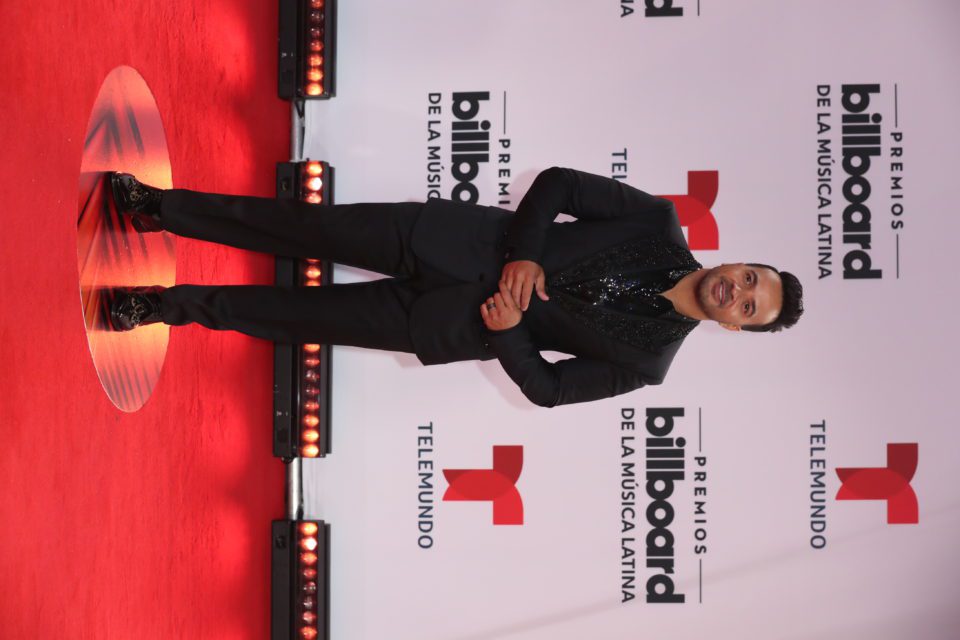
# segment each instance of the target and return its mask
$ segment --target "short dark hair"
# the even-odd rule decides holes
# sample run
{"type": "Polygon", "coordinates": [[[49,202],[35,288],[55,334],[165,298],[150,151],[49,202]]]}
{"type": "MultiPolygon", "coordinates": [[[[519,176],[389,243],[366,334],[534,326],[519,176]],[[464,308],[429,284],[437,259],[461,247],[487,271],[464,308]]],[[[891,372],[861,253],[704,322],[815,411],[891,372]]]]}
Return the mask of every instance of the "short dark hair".
{"type": "Polygon", "coordinates": [[[769,269],[780,276],[782,285],[782,305],[780,313],[774,320],[767,324],[754,326],[747,325],[741,326],[741,329],[756,332],[778,332],[785,328],[793,327],[803,313],[803,288],[798,278],[789,272],[779,270],[769,265],[757,263],[750,263],[749,266],[769,269]]]}

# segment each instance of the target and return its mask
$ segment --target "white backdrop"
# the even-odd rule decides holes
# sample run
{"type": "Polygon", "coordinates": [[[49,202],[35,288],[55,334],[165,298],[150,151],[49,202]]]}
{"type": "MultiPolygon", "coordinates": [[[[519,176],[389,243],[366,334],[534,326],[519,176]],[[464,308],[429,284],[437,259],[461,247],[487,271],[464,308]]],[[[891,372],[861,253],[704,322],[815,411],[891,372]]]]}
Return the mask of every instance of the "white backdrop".
{"type": "MultiPolygon", "coordinates": [[[[527,402],[495,361],[422,367],[414,357],[339,347],[335,351],[332,455],[304,467],[307,513],[332,523],[332,630],[334,638],[806,638],[810,637],[947,638],[960,633],[955,580],[960,509],[952,386],[957,378],[956,294],[953,242],[960,227],[954,211],[960,98],[956,69],[960,6],[953,2],[701,0],[676,0],[683,17],[645,17],[642,3],[541,0],[473,2],[361,0],[339,3],[338,97],[308,106],[306,155],[337,167],[337,202],[424,200],[433,184],[450,198],[453,93],[488,92],[477,119],[490,122],[491,154],[474,181],[481,202],[513,209],[538,171],[558,164],[613,177],[658,195],[687,194],[688,171],[717,171],[720,187],[711,209],[719,230],[719,249],[694,251],[701,263],[764,261],[797,274],[805,285],[806,314],[795,328],[778,335],[734,334],[703,324],[686,339],[663,385],[587,405],[540,409],[527,402]],[[622,533],[621,461],[643,465],[644,447],[622,459],[620,412],[635,409],[640,444],[645,411],[660,407],[684,408],[671,436],[686,438],[686,476],[673,492],[674,582],[683,604],[647,602],[646,580],[662,571],[646,568],[647,494],[640,487],[634,532],[622,533]],[[843,278],[843,221],[842,86],[880,84],[865,114],[880,113],[881,149],[869,169],[870,257],[881,279],[843,278]],[[884,467],[887,443],[918,443],[919,463],[911,484],[920,504],[917,524],[890,524],[880,501],[837,501],[837,467],[884,467]],[[494,525],[489,503],[445,502],[443,469],[489,469],[494,445],[523,446],[523,469],[516,484],[524,505],[523,525],[494,525]],[[811,545],[811,460],[825,461],[825,547],[811,545]],[[433,463],[430,549],[420,548],[418,450],[433,463]],[[818,142],[828,139],[830,202],[818,210],[818,142]],[[638,554],[634,599],[623,602],[622,557],[625,546],[638,554]],[[820,278],[818,250],[829,240],[832,275],[820,278]],[[811,442],[811,424],[825,422],[826,443],[811,442]],[[510,162],[497,162],[500,139],[510,139],[510,162]],[[439,146],[442,170],[430,172],[430,146],[439,146]],[[418,441],[418,426],[433,423],[433,441],[418,441]],[[818,86],[828,86],[831,103],[818,105],[818,86]],[[509,197],[498,196],[500,182],[508,183],[509,197]],[[435,93],[440,113],[428,112],[435,93]]],[[[337,269],[338,283],[376,277],[356,270],[337,269]]]]}

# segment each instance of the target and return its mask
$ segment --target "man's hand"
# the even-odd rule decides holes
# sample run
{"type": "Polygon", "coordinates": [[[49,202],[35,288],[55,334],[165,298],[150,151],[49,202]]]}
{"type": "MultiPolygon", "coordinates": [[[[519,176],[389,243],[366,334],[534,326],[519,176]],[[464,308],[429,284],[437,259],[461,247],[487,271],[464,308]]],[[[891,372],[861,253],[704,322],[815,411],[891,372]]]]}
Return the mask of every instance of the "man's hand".
{"type": "Polygon", "coordinates": [[[522,318],[522,313],[511,296],[505,285],[501,280],[500,285],[500,291],[488,298],[480,308],[480,312],[486,327],[492,331],[502,331],[516,326],[522,318]]]}
{"type": "Polygon", "coordinates": [[[501,292],[506,288],[515,303],[523,312],[528,309],[530,298],[535,289],[539,297],[545,301],[549,300],[545,287],[545,276],[542,267],[535,262],[527,260],[518,260],[506,263],[503,269],[500,281],[501,292]]]}

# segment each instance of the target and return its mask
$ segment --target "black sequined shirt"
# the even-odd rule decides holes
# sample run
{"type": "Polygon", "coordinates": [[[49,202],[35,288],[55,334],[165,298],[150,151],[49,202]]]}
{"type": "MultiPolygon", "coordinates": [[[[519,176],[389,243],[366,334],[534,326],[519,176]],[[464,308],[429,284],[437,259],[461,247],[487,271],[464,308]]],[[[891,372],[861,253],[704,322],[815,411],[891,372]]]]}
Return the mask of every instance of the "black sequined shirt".
{"type": "Polygon", "coordinates": [[[601,333],[651,351],[657,351],[662,347],[686,336],[699,322],[677,313],[671,302],[660,294],[672,288],[680,279],[702,267],[685,248],[658,238],[644,238],[607,249],[550,277],[546,286],[552,295],[556,294],[559,304],[587,325],[601,333]]]}

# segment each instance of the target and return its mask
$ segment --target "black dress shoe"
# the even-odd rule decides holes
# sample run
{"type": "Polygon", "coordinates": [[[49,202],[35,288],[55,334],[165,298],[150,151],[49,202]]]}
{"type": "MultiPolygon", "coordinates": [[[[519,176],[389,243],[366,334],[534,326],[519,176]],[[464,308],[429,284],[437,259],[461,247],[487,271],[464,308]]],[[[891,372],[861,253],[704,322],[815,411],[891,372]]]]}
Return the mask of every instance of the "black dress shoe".
{"type": "Polygon", "coordinates": [[[150,287],[134,287],[116,288],[112,290],[113,298],[110,304],[110,319],[113,329],[117,331],[128,331],[140,326],[162,322],[161,312],[160,293],[166,288],[159,286],[150,287]]]}
{"type": "Polygon", "coordinates": [[[139,182],[132,174],[113,172],[108,172],[107,176],[110,183],[115,206],[119,214],[129,216],[132,225],[139,233],[162,231],[160,223],[160,204],[163,190],[139,182]]]}

